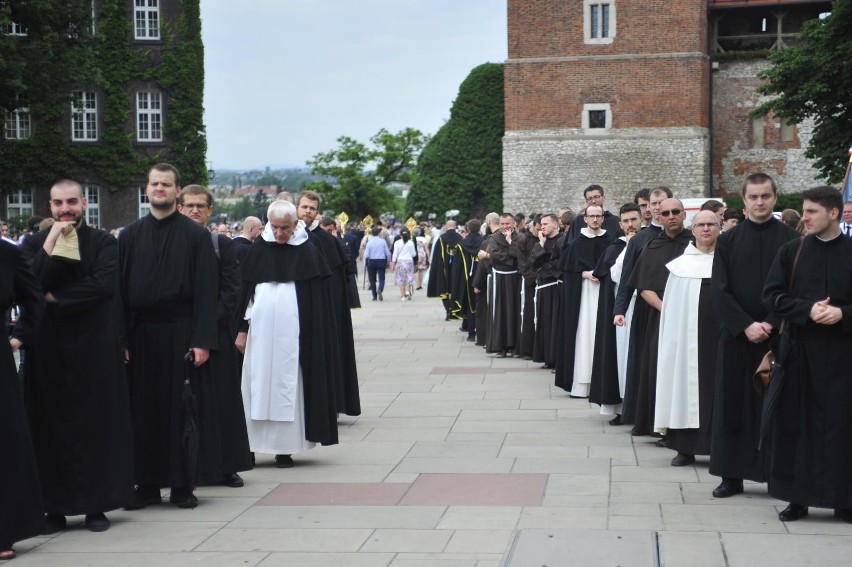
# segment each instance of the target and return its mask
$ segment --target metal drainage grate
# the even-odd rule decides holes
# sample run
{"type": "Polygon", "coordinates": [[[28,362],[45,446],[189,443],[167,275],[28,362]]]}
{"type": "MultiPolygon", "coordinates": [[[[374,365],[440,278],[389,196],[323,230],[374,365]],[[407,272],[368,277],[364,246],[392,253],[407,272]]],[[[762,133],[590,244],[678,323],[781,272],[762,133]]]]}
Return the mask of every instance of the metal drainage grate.
{"type": "Polygon", "coordinates": [[[502,567],[662,567],[659,534],[654,531],[618,531],[575,529],[556,530],[540,529],[516,530],[509,549],[503,559],[502,567]]]}

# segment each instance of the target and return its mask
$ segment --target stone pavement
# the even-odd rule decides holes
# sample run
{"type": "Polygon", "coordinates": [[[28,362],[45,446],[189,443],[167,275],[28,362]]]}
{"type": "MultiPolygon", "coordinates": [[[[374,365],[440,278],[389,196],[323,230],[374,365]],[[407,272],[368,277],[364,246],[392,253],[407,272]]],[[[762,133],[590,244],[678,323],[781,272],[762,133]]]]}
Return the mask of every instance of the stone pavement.
{"type": "Polygon", "coordinates": [[[834,519],[830,510],[813,510],[806,520],[784,524],[775,515],[786,505],[768,496],[764,485],[747,485],[745,495],[717,501],[710,494],[718,479],[708,474],[706,457],[692,467],[674,468],[668,464],[674,452],[654,447],[652,438],[632,438],[627,427],[612,427],[584,400],[572,399],[552,385],[552,373],[520,359],[495,359],[465,340],[457,322],[444,322],[440,302],[419,291],[412,302],[400,302],[396,288],[388,286],[384,302],[371,302],[363,291],[364,308],[353,312],[363,411],[362,417],[340,417],[340,444],[296,455],[294,469],[276,469],[271,456],[259,455],[256,469],[244,474],[245,488],[199,488],[199,508],[183,511],[167,504],[133,512],[111,512],[112,527],[107,533],[88,533],[78,516],[62,534],[19,542],[14,566],[203,566],[480,567],[543,565],[532,561],[536,535],[559,551],[548,565],[653,565],[653,561],[628,556],[619,545],[594,544],[607,534],[622,542],[643,531],[642,542],[658,541],[660,558],[666,566],[721,567],[796,565],[852,565],[852,526],[834,519]],[[600,546],[589,556],[590,545],[600,546]]]}

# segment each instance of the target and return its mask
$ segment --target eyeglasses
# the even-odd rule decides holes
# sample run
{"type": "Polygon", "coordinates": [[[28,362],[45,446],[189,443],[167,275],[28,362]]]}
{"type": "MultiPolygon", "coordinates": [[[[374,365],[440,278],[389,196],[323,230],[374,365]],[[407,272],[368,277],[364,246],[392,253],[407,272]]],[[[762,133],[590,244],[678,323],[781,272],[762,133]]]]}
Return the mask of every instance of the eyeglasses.
{"type": "Polygon", "coordinates": [[[673,210],[661,211],[660,212],[660,216],[664,217],[675,216],[676,216],[680,215],[683,211],[680,209],[671,209],[673,210]]]}
{"type": "Polygon", "coordinates": [[[585,215],[584,214],[585,218],[592,219],[599,219],[603,218],[603,215],[587,215],[589,214],[585,215]]]}
{"type": "Polygon", "coordinates": [[[203,204],[183,204],[182,203],[181,208],[185,209],[194,210],[202,210],[206,209],[210,206],[209,205],[203,204]]]}
{"type": "Polygon", "coordinates": [[[691,225],[695,228],[701,229],[708,228],[720,228],[720,225],[717,223],[698,223],[691,225]]]}
{"type": "Polygon", "coordinates": [[[585,199],[586,202],[589,203],[599,200],[603,198],[603,195],[597,194],[599,195],[594,195],[590,196],[585,199]]]}

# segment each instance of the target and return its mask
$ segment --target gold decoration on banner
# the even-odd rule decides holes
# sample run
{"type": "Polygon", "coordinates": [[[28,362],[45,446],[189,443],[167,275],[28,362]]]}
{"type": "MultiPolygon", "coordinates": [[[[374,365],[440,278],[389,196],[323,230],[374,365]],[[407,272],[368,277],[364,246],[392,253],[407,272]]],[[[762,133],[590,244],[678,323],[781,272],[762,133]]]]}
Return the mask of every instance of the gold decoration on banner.
{"type": "Polygon", "coordinates": [[[346,212],[341,212],[337,217],[338,222],[343,226],[345,227],[349,220],[349,217],[346,212]]]}
{"type": "Polygon", "coordinates": [[[367,215],[362,221],[362,223],[366,230],[369,231],[374,223],[373,218],[369,215],[367,215]]]}
{"type": "Polygon", "coordinates": [[[408,228],[409,232],[409,233],[413,234],[414,230],[417,227],[417,223],[415,219],[411,217],[409,217],[409,218],[405,223],[406,228],[408,228]]]}

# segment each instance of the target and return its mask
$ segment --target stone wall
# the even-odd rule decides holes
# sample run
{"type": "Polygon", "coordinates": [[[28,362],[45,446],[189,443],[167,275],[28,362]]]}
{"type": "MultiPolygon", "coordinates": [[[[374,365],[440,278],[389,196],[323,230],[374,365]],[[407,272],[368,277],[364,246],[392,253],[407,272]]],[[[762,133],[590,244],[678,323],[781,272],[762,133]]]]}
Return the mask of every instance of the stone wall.
{"type": "Polygon", "coordinates": [[[582,203],[582,189],[595,182],[605,188],[608,210],[616,211],[619,205],[632,200],[635,192],[642,188],[666,185],[681,197],[703,197],[709,181],[709,134],[706,128],[632,128],[597,132],[592,135],[581,129],[523,131],[507,132],[503,140],[504,210],[525,213],[553,211],[565,205],[577,211],[582,203]]]}
{"type": "Polygon", "coordinates": [[[757,76],[759,72],[769,67],[767,59],[754,59],[715,63],[712,78],[713,174],[712,179],[713,190],[721,194],[738,192],[745,178],[751,173],[764,172],[774,176],[782,192],[800,191],[812,186],[823,184],[818,178],[818,173],[804,154],[812,134],[814,124],[812,120],[793,126],[790,139],[784,141],[781,118],[770,115],[755,122],[747,115],[766,99],[756,92],[761,83],[757,76]]]}

